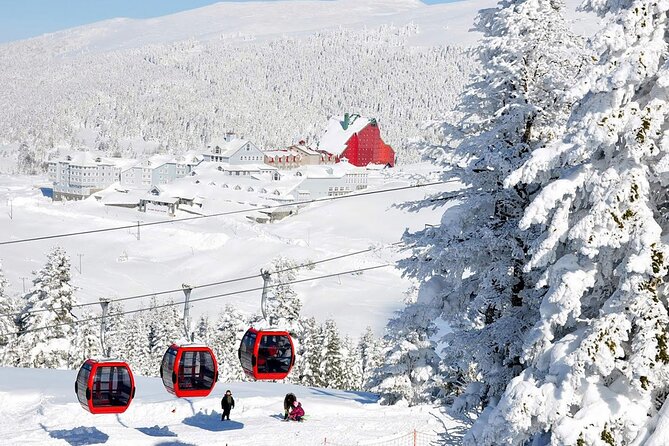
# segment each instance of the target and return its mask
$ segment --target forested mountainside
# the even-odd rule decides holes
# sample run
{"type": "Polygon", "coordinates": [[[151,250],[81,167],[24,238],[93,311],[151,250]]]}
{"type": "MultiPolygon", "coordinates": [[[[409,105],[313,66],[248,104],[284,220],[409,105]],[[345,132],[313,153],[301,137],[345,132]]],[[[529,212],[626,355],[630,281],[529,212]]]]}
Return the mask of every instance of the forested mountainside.
{"type": "MultiPolygon", "coordinates": [[[[41,163],[55,147],[87,147],[130,155],[134,152],[148,150],[174,153],[203,149],[210,140],[229,130],[252,140],[261,148],[283,147],[301,139],[313,141],[323,129],[328,116],[354,112],[377,118],[387,141],[397,149],[400,160],[416,159],[418,155],[403,149],[407,140],[421,134],[420,125],[450,112],[475,64],[466,50],[453,47],[418,47],[407,45],[407,38],[421,31],[416,25],[387,26],[359,31],[341,29],[298,38],[282,38],[261,42],[225,39],[201,41],[191,40],[124,50],[64,57],[46,54],[43,49],[31,48],[30,41],[20,42],[0,54],[0,78],[13,86],[0,92],[0,107],[7,111],[0,116],[0,144],[21,147],[22,159],[34,163],[41,163]]],[[[23,165],[23,171],[35,168],[23,165]]]]}

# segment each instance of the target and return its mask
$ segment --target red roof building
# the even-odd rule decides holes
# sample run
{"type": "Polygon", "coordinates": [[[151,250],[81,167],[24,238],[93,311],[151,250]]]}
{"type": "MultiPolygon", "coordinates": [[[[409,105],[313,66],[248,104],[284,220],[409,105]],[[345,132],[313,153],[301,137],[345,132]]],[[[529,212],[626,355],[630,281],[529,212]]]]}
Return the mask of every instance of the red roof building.
{"type": "Polygon", "coordinates": [[[373,118],[365,118],[356,114],[350,115],[346,113],[343,120],[331,118],[326,129],[319,142],[318,148],[335,156],[338,160],[342,158],[347,158],[350,164],[362,167],[372,164],[381,164],[393,167],[395,163],[395,153],[391,146],[385,144],[381,137],[377,121],[373,118]]]}

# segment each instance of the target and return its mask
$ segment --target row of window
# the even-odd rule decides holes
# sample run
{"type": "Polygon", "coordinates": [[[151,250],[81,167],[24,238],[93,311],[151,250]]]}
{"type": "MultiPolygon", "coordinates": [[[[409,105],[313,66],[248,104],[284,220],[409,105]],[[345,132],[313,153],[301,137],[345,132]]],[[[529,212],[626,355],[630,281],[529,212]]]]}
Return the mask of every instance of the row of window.
{"type": "Polygon", "coordinates": [[[333,196],[340,196],[345,195],[350,192],[348,191],[337,192],[331,191],[333,192],[328,192],[328,196],[332,197],[333,196]]]}
{"type": "MultiPolygon", "coordinates": [[[[285,162],[288,163],[293,162],[297,162],[301,160],[301,157],[297,156],[286,156],[285,158],[285,162]]],[[[284,163],[284,157],[272,158],[268,157],[268,161],[271,162],[284,163]]]]}

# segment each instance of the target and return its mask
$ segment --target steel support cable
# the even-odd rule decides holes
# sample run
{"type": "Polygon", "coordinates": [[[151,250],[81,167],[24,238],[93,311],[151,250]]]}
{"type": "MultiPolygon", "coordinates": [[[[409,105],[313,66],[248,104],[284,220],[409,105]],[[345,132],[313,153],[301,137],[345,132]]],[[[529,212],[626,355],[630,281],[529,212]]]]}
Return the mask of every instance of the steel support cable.
{"type": "MultiPolygon", "coordinates": [[[[270,274],[277,274],[308,267],[337,260],[400,245],[404,243],[400,241],[377,247],[372,247],[354,252],[304,263],[294,266],[270,272],[270,274]]],[[[110,303],[121,302],[174,293],[179,292],[183,292],[183,288],[177,288],[175,289],[152,292],[111,299],[110,303]]],[[[260,273],[252,275],[229,279],[192,286],[191,289],[198,289],[238,282],[261,277],[260,273]]],[[[25,312],[19,312],[0,314],[0,317],[15,317],[23,315],[35,314],[43,312],[54,311],[55,309],[44,308],[25,312]]],[[[90,306],[99,305],[99,302],[90,302],[72,305],[72,309],[90,306]]]]}
{"type": "MultiPolygon", "coordinates": [[[[285,285],[289,285],[335,277],[342,275],[373,270],[391,266],[394,264],[388,263],[365,268],[361,268],[333,273],[325,275],[285,282],[268,285],[269,288],[274,288],[285,285]]],[[[72,326],[88,322],[101,320],[103,316],[95,316],[90,318],[78,319],[69,323],[54,324],[46,326],[25,330],[4,333],[0,333],[0,337],[17,335],[67,326],[72,326]]],[[[110,318],[124,315],[156,310],[159,309],[184,304],[183,300],[176,302],[170,302],[149,307],[109,314],[110,318]]],[[[262,290],[262,286],[252,288],[203,297],[190,299],[191,303],[196,302],[210,300],[234,295],[260,291],[262,290]]]]}

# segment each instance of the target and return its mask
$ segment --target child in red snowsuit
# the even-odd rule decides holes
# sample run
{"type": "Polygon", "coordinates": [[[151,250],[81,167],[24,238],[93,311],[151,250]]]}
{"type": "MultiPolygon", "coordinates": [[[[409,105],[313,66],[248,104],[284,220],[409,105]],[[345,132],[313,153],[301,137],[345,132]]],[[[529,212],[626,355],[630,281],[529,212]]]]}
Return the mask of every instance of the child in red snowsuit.
{"type": "Polygon", "coordinates": [[[305,414],[300,402],[296,401],[294,402],[293,403],[293,407],[288,417],[291,420],[297,421],[301,421],[305,414]]]}

